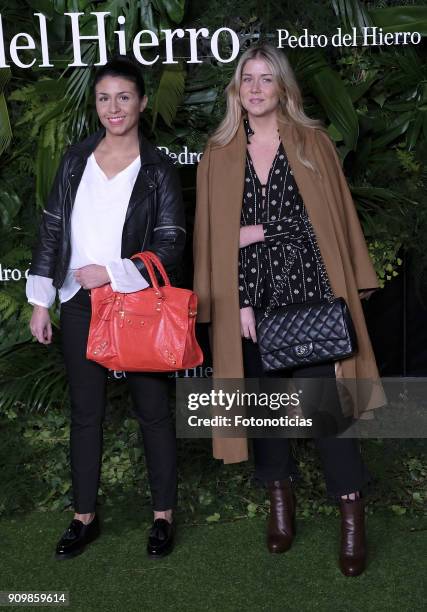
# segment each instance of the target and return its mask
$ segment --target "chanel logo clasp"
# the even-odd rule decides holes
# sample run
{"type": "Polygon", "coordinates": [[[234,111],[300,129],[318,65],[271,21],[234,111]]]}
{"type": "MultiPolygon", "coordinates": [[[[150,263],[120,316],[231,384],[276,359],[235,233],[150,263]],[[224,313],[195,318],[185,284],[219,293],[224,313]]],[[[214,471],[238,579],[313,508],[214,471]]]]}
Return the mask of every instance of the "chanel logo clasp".
{"type": "Polygon", "coordinates": [[[299,345],[294,348],[295,352],[298,357],[305,357],[309,355],[313,350],[313,346],[312,343],[304,343],[306,344],[299,345]]]}

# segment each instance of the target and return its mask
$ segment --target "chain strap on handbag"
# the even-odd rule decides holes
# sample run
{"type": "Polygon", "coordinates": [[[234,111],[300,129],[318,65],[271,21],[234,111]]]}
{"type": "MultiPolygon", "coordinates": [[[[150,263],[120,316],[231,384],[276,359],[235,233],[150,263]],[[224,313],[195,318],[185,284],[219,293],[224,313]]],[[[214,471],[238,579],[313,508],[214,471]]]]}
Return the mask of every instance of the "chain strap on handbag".
{"type": "Polygon", "coordinates": [[[140,259],[144,264],[150,278],[151,286],[139,291],[128,293],[121,293],[113,291],[110,284],[91,290],[92,311],[87,350],[87,358],[113,370],[127,371],[168,372],[195,367],[203,362],[203,355],[195,335],[195,326],[197,311],[197,295],[190,290],[171,286],[167,273],[158,257],[149,250],[135,255],[131,259],[140,259]],[[163,285],[159,285],[155,270],[159,272],[163,285]]]}
{"type": "Polygon", "coordinates": [[[264,372],[345,359],[353,355],[357,350],[357,338],[349,310],[344,298],[336,298],[333,293],[312,226],[307,216],[303,214],[302,219],[317,262],[323,288],[324,300],[281,306],[279,299],[283,292],[285,281],[288,277],[297,257],[298,248],[292,247],[267,307],[262,311],[256,311],[257,339],[264,372]]]}

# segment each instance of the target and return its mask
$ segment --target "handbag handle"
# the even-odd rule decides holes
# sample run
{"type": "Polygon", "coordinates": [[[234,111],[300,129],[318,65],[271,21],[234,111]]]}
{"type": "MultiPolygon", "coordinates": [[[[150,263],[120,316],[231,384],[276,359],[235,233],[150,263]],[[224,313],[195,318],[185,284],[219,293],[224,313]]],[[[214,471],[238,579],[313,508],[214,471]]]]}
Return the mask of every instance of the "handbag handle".
{"type": "Polygon", "coordinates": [[[154,252],[146,251],[142,253],[150,260],[154,268],[158,270],[163,280],[165,286],[170,286],[170,281],[167,272],[158,256],[154,252]]]}
{"type": "Polygon", "coordinates": [[[159,258],[153,252],[149,251],[145,251],[136,254],[130,258],[133,259],[140,259],[144,264],[148,272],[153,288],[160,293],[160,289],[155,272],[155,268],[159,271],[164,283],[164,286],[170,286],[170,281],[167,274],[165,269],[159,258]]]}

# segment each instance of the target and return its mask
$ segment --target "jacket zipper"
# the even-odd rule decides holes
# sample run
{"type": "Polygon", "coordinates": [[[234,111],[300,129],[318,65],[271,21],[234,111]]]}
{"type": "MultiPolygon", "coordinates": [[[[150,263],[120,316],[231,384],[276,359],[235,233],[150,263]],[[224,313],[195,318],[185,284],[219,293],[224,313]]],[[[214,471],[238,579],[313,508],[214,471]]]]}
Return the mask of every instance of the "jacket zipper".
{"type": "Polygon", "coordinates": [[[171,226],[160,226],[153,229],[153,232],[166,229],[178,229],[186,233],[186,231],[184,227],[173,225],[169,225],[171,226]]]}
{"type": "Polygon", "coordinates": [[[62,218],[61,216],[57,215],[54,214],[50,212],[45,209],[43,209],[43,213],[48,215],[56,219],[61,220],[62,218]]]}

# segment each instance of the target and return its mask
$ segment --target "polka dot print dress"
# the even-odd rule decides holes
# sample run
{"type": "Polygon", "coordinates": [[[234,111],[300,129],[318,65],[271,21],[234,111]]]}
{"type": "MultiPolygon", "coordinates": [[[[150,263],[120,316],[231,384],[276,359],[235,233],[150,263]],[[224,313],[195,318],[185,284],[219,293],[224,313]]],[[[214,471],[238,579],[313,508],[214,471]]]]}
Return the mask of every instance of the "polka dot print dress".
{"type": "Polygon", "coordinates": [[[240,249],[239,254],[239,288],[240,308],[248,306],[264,308],[269,304],[273,295],[276,306],[318,300],[324,297],[325,288],[321,280],[320,273],[313,247],[314,234],[302,199],[300,195],[282,143],[280,143],[265,186],[261,185],[256,173],[249,151],[247,151],[243,203],[241,215],[241,226],[263,224],[265,240],[240,249]],[[288,275],[283,269],[289,257],[295,260],[288,275]]]}

